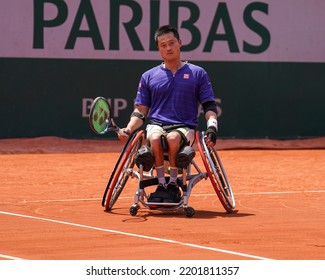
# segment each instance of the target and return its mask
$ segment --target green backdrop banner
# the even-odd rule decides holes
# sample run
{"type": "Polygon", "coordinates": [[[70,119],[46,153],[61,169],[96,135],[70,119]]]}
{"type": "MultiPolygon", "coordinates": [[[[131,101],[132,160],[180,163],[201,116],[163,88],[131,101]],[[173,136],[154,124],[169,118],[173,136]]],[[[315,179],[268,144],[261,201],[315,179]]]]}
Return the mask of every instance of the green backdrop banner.
{"type": "MultiPolygon", "coordinates": [[[[90,129],[88,123],[89,108],[93,99],[98,96],[108,97],[112,105],[116,122],[122,127],[126,124],[133,109],[133,103],[141,73],[151,67],[157,65],[161,61],[129,60],[86,60],[14,58],[0,58],[0,81],[1,87],[0,120],[0,138],[54,136],[70,138],[99,138],[90,129]]],[[[204,67],[210,75],[219,109],[219,137],[228,138],[274,138],[281,139],[288,138],[325,136],[325,83],[324,79],[325,63],[229,62],[191,61],[204,67]]],[[[201,113],[200,129],[205,130],[205,124],[201,113]]],[[[110,132],[105,138],[115,138],[114,132],[110,132]]]]}

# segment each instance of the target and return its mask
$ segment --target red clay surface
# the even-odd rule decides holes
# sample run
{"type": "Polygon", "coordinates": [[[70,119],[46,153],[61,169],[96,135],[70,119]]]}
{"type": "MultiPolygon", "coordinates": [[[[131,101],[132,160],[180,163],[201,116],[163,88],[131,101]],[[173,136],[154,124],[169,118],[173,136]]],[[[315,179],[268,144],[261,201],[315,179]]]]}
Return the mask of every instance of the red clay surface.
{"type": "MultiPolygon", "coordinates": [[[[50,137],[31,139],[12,139],[0,140],[0,175],[1,185],[0,208],[0,259],[13,259],[18,258],[35,260],[90,259],[132,260],[141,259],[159,260],[180,259],[240,260],[263,259],[294,260],[325,259],[325,138],[292,141],[252,140],[219,140],[217,146],[235,195],[237,212],[226,215],[208,179],[204,180],[194,187],[189,203],[196,211],[195,217],[187,218],[181,210],[174,212],[160,212],[148,210],[142,207],[134,218],[129,213],[136,187],[136,180],[129,181],[111,213],[102,211],[101,198],[111,171],[117,159],[121,145],[119,141],[97,140],[71,140],[50,137]]],[[[196,161],[202,168],[202,163],[197,153],[196,161]]]]}

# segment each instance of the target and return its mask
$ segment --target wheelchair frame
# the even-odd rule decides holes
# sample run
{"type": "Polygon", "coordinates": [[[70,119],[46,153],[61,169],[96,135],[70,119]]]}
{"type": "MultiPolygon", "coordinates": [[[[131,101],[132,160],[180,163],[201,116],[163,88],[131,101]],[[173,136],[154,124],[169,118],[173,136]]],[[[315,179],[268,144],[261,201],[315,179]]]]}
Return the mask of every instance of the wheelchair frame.
{"type": "MultiPolygon", "coordinates": [[[[191,192],[195,185],[204,179],[209,178],[214,189],[223,207],[228,213],[232,213],[235,208],[235,201],[232,189],[220,158],[215,148],[209,149],[206,144],[204,138],[204,133],[199,131],[195,132],[195,141],[206,171],[202,171],[193,159],[187,167],[182,170],[182,176],[177,177],[178,185],[181,187],[183,195],[179,203],[153,203],[147,201],[148,195],[144,188],[158,184],[158,178],[153,175],[154,168],[147,172],[144,171],[141,164],[138,168],[135,163],[136,156],[139,149],[146,141],[145,134],[145,130],[139,130],[130,136],[123,149],[114,167],[103,195],[102,204],[106,211],[110,211],[118,199],[130,177],[138,179],[138,187],[134,197],[134,202],[130,207],[129,211],[132,216],[136,215],[141,205],[151,210],[170,211],[175,211],[183,207],[186,216],[191,217],[195,214],[195,210],[188,204],[191,192]],[[192,173],[193,169],[195,169],[196,173],[192,173]]],[[[167,182],[170,178],[166,176],[167,182]]]]}

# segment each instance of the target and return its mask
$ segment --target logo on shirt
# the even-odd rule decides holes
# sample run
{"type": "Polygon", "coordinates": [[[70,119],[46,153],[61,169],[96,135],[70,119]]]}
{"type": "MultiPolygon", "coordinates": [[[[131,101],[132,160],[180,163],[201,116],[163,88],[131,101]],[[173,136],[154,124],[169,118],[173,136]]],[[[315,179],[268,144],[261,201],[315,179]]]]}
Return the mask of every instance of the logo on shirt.
{"type": "Polygon", "coordinates": [[[183,77],[183,79],[189,79],[190,75],[188,74],[184,74],[183,77]]]}

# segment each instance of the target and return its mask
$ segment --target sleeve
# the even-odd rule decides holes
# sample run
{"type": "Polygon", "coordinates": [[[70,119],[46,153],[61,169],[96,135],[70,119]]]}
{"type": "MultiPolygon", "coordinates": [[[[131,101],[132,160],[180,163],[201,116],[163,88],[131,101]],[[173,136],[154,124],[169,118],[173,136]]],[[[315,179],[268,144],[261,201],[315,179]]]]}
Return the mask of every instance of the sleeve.
{"type": "Polygon", "coordinates": [[[209,77],[207,73],[202,69],[201,72],[202,70],[199,89],[199,100],[201,104],[205,103],[208,101],[214,101],[215,99],[214,93],[213,91],[211,82],[209,77]]]}
{"type": "Polygon", "coordinates": [[[148,84],[144,76],[145,75],[142,75],[138,86],[137,93],[135,100],[135,105],[143,105],[149,107],[151,106],[151,96],[150,91],[148,87],[148,84]]]}

